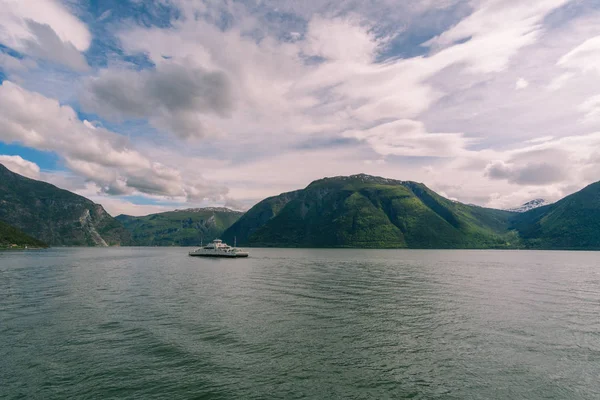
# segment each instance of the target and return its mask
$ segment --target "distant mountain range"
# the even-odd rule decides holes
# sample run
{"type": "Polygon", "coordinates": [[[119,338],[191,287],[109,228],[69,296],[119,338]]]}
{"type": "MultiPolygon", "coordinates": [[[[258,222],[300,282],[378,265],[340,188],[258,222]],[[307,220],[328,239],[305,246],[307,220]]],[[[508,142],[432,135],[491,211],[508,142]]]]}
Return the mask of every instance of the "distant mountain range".
{"type": "Polygon", "coordinates": [[[101,205],[95,203],[85,198],[47,183],[27,178],[12,172],[0,164],[0,220],[36,239],[53,246],[100,246],[125,245],[130,243],[130,234],[123,226],[106,212],[101,205]]]}
{"type": "Polygon", "coordinates": [[[46,243],[55,246],[103,246],[126,245],[155,246],[191,246],[220,237],[232,245],[235,239],[240,246],[303,247],[418,248],[522,248],[545,249],[600,249],[600,181],[553,204],[538,198],[514,210],[498,210],[463,204],[444,198],[420,183],[395,180],[361,174],[317,180],[303,189],[267,198],[244,213],[219,207],[178,210],[139,217],[123,215],[113,218],[99,205],[85,198],[49,184],[20,176],[0,165],[0,248],[13,245],[41,247],[46,243]]]}
{"type": "Polygon", "coordinates": [[[526,212],[531,210],[537,208],[550,204],[546,200],[542,199],[536,199],[529,201],[518,207],[514,208],[507,209],[507,211],[515,212],[520,213],[526,212]]]}
{"type": "Polygon", "coordinates": [[[199,245],[202,241],[206,243],[220,237],[225,230],[241,217],[243,213],[220,207],[211,207],[207,208],[201,208],[178,210],[139,217],[120,215],[115,218],[132,234],[132,244],[138,246],[192,246],[199,245]]]}

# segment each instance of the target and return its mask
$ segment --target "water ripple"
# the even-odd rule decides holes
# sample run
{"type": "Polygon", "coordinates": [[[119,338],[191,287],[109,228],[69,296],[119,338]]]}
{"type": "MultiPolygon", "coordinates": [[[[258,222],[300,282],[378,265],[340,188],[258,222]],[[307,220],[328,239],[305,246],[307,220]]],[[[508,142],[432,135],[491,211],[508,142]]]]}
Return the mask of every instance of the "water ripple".
{"type": "Polygon", "coordinates": [[[600,273],[597,269],[598,253],[469,251],[423,251],[293,250],[255,249],[248,260],[205,260],[186,257],[186,249],[52,249],[44,252],[0,253],[0,398],[216,399],[313,398],[367,399],[374,398],[453,399],[511,399],[516,398],[583,399],[600,398],[600,273]]]}

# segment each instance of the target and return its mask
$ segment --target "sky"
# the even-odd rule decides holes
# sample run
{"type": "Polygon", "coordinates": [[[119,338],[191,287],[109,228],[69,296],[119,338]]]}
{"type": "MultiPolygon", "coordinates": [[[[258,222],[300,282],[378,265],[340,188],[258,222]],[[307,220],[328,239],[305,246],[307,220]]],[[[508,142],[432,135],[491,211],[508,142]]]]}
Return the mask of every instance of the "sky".
{"type": "Polygon", "coordinates": [[[18,173],[71,190],[103,205],[112,214],[144,215],[171,209],[220,205],[244,211],[266,197],[304,187],[318,178],[361,173],[421,182],[449,199],[487,207],[509,208],[539,197],[553,202],[600,179],[600,2],[591,0],[281,0],[0,0],[0,163],[18,173]]]}

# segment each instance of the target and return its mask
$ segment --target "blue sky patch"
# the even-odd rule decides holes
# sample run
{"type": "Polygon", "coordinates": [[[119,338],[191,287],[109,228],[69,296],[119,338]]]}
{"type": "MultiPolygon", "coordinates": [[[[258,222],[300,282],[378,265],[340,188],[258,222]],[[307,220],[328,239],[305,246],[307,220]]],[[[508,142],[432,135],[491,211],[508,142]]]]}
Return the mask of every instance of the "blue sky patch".
{"type": "Polygon", "coordinates": [[[0,154],[3,155],[20,156],[24,159],[36,163],[41,169],[46,170],[61,171],[65,170],[64,166],[60,163],[58,155],[52,152],[42,151],[16,144],[8,144],[0,141],[0,154]]]}

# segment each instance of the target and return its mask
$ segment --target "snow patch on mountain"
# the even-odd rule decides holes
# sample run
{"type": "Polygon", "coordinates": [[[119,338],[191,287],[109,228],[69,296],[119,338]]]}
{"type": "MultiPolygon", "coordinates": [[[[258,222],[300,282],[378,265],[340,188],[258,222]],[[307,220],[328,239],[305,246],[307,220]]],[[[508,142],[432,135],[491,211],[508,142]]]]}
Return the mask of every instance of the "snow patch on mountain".
{"type": "Polygon", "coordinates": [[[505,210],[508,211],[522,213],[530,210],[550,204],[550,203],[545,200],[545,199],[534,199],[518,207],[505,210]]]}

